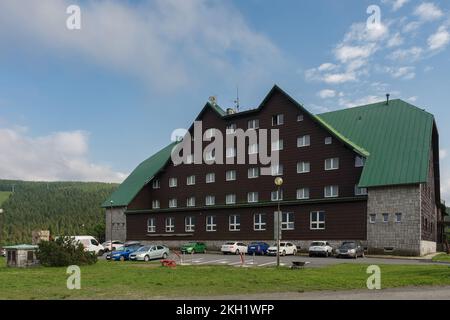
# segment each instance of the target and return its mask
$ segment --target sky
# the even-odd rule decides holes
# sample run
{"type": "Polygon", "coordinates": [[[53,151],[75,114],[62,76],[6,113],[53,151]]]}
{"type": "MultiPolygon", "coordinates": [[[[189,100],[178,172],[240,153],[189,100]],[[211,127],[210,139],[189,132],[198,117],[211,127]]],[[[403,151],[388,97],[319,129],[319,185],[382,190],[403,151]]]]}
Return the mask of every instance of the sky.
{"type": "Polygon", "coordinates": [[[169,143],[172,131],[177,128],[188,128],[210,96],[216,96],[219,105],[224,108],[233,106],[238,87],[241,110],[257,107],[273,85],[277,84],[313,113],[321,113],[384,100],[386,93],[425,109],[435,116],[440,135],[441,185],[443,197],[450,202],[450,126],[446,125],[450,119],[450,1],[387,0],[304,1],[234,0],[227,1],[203,0],[107,1],[43,0],[39,1],[1,0],[0,9],[0,179],[62,180],[120,182],[142,161],[169,143]],[[67,29],[67,21],[73,14],[65,12],[71,4],[80,7],[80,29],[67,29]],[[372,19],[378,10],[368,10],[372,5],[378,6],[380,15],[372,19]]]}

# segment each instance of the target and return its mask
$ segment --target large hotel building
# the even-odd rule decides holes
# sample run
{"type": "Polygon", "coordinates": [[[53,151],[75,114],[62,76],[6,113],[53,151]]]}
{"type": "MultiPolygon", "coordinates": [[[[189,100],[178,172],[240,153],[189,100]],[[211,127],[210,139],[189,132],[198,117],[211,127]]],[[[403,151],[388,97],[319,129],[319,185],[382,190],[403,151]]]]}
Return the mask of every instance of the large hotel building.
{"type": "MultiPolygon", "coordinates": [[[[272,175],[261,175],[264,165],[256,163],[234,164],[194,164],[190,155],[184,164],[173,164],[171,153],[181,142],[174,142],[142,162],[102,205],[106,210],[106,237],[120,240],[138,240],[144,243],[163,243],[174,248],[187,241],[202,241],[215,250],[225,241],[232,240],[248,242],[258,240],[273,243],[277,208],[280,203],[282,239],[293,241],[302,251],[312,240],[326,240],[334,244],[346,240],[360,240],[370,253],[388,253],[406,255],[421,255],[436,251],[443,243],[445,206],[441,203],[439,176],[439,135],[433,115],[402,100],[394,100],[314,115],[276,85],[257,108],[240,112],[231,109],[223,110],[213,100],[207,103],[195,120],[201,122],[206,137],[212,129],[219,130],[224,138],[239,129],[245,130],[278,129],[279,138],[275,141],[261,141],[245,144],[246,160],[258,153],[262,143],[268,143],[268,151],[278,151],[279,163],[272,167],[272,175]],[[278,189],[274,183],[275,176],[283,177],[283,185],[278,189]]],[[[236,149],[228,148],[223,144],[223,158],[236,158],[236,149]]],[[[206,153],[207,160],[215,160],[214,152],[206,153]]],[[[211,141],[203,141],[203,147],[210,145],[211,141]]]]}

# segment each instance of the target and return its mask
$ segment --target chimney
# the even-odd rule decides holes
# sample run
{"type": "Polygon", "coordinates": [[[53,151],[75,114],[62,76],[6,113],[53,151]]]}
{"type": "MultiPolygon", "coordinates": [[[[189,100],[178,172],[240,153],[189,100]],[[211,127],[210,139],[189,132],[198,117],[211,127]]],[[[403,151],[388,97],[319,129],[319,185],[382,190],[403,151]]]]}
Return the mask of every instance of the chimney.
{"type": "Polygon", "coordinates": [[[386,95],[386,105],[389,105],[389,101],[390,95],[388,92],[386,95]]]}
{"type": "Polygon", "coordinates": [[[237,113],[235,112],[237,111],[233,108],[227,108],[226,113],[229,115],[237,113]]]}

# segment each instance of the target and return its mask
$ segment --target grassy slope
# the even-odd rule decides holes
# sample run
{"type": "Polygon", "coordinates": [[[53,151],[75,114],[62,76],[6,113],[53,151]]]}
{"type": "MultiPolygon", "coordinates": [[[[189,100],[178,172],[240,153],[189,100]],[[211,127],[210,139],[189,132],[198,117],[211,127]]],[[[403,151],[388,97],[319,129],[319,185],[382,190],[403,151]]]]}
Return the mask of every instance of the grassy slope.
{"type": "Polygon", "coordinates": [[[11,192],[4,191],[0,191],[0,208],[4,202],[8,199],[11,194],[11,192]]]}
{"type": "MultiPolygon", "coordinates": [[[[187,266],[171,269],[160,267],[158,263],[126,263],[99,261],[96,265],[81,267],[81,290],[67,290],[66,285],[67,276],[65,268],[47,268],[41,267],[26,269],[5,268],[4,259],[0,259],[0,282],[2,286],[0,293],[0,299],[141,299],[163,297],[178,297],[267,292],[292,292],[299,291],[361,289],[366,288],[367,276],[366,272],[367,264],[343,264],[321,268],[308,268],[301,270],[291,270],[287,268],[242,268],[223,266],[201,266],[191,267],[187,266]]],[[[416,266],[382,265],[382,288],[416,285],[450,285],[450,268],[446,266],[416,266]]]]}
{"type": "Polygon", "coordinates": [[[450,262],[450,254],[441,254],[437,255],[432,259],[433,261],[450,262]]]}

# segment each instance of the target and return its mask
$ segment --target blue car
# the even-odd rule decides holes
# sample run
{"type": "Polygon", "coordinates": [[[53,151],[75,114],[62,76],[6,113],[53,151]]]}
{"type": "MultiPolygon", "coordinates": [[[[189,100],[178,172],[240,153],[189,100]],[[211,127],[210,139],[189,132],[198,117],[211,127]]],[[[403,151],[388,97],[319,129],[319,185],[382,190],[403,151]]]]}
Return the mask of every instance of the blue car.
{"type": "Polygon", "coordinates": [[[269,249],[269,244],[268,244],[264,242],[254,242],[250,244],[249,243],[247,254],[250,255],[254,255],[252,254],[258,255],[262,255],[266,254],[268,247],[269,249]]]}
{"type": "Polygon", "coordinates": [[[111,255],[109,254],[106,257],[107,260],[111,259],[111,256],[114,261],[122,261],[129,260],[130,254],[136,251],[141,247],[143,246],[139,245],[132,245],[130,246],[125,246],[120,248],[115,251],[113,251],[111,255]]]}

